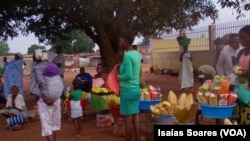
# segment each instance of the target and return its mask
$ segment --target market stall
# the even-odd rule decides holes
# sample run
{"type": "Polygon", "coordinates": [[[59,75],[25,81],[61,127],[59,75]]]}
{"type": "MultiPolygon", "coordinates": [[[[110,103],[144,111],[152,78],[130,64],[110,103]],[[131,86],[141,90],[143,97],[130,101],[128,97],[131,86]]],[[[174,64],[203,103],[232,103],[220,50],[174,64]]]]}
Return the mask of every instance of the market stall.
{"type": "Polygon", "coordinates": [[[112,123],[112,119],[109,108],[107,104],[106,96],[112,95],[113,93],[108,89],[103,87],[95,86],[92,88],[91,97],[91,104],[96,111],[97,112],[96,121],[96,126],[99,127],[110,127],[112,123]]]}
{"type": "Polygon", "coordinates": [[[214,80],[212,81],[207,81],[199,90],[198,95],[197,93],[197,98],[199,102],[200,107],[202,111],[202,115],[209,118],[220,119],[230,118],[232,116],[234,107],[236,106],[237,95],[229,90],[230,82],[230,77],[225,77],[215,76],[214,80]]]}

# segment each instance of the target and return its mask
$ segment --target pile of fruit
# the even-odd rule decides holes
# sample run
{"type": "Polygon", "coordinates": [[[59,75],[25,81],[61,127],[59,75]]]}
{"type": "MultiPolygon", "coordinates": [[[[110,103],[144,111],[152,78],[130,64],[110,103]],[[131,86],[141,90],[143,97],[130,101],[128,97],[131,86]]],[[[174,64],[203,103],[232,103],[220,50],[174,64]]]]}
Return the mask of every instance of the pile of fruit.
{"type": "Polygon", "coordinates": [[[241,67],[239,66],[235,66],[233,67],[234,73],[238,76],[242,76],[243,75],[243,71],[241,67]]]}
{"type": "Polygon", "coordinates": [[[168,96],[167,100],[161,102],[154,106],[151,106],[150,109],[151,112],[154,117],[169,115],[171,115],[175,117],[178,121],[179,123],[183,123],[189,120],[194,120],[196,113],[198,109],[198,104],[194,103],[193,96],[192,94],[184,94],[186,93],[181,94],[179,98],[177,98],[176,94],[172,91],[170,91],[168,95],[168,96]]]}
{"type": "Polygon", "coordinates": [[[246,73],[244,73],[243,69],[239,66],[234,66],[233,71],[234,69],[234,73],[239,77],[236,79],[236,83],[240,83],[242,85],[246,88],[249,88],[250,86],[249,84],[250,80],[249,76],[246,75],[246,73]]]}
{"type": "Polygon", "coordinates": [[[197,94],[197,98],[199,102],[199,103],[207,105],[216,106],[223,106],[232,105],[236,102],[237,98],[237,95],[230,91],[233,91],[229,89],[230,85],[230,77],[223,77],[216,75],[218,76],[215,76],[213,81],[210,80],[205,82],[199,89],[198,93],[197,94]]]}
{"type": "MultiPolygon", "coordinates": [[[[87,92],[82,92],[82,100],[87,100],[89,96],[87,92]]],[[[70,95],[71,95],[69,91],[67,91],[66,94],[66,101],[70,101],[70,95]]]]}
{"type": "Polygon", "coordinates": [[[151,106],[151,111],[154,116],[159,116],[163,115],[172,114],[181,110],[185,109],[190,110],[191,106],[194,102],[193,101],[193,95],[191,94],[188,95],[184,93],[180,95],[179,99],[177,99],[176,95],[171,91],[170,91],[168,96],[168,100],[167,101],[163,101],[158,104],[154,106],[151,106]]]}
{"type": "Polygon", "coordinates": [[[161,100],[162,94],[161,95],[161,90],[159,86],[157,88],[152,86],[153,85],[149,85],[149,86],[142,89],[141,90],[141,100],[149,101],[152,100],[161,100]]]}
{"type": "Polygon", "coordinates": [[[95,86],[94,86],[91,91],[93,92],[91,93],[100,94],[107,94],[111,93],[111,90],[108,89],[103,87],[95,86]]]}
{"type": "Polygon", "coordinates": [[[106,96],[106,98],[107,104],[109,108],[115,108],[120,107],[120,97],[119,97],[115,95],[110,95],[106,96]]]}

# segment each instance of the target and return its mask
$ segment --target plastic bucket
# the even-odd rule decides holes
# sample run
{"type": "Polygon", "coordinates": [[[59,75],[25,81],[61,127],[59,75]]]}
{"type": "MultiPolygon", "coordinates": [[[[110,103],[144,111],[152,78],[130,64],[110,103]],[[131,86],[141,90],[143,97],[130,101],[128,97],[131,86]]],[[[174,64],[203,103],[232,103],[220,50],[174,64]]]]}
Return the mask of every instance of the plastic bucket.
{"type": "Polygon", "coordinates": [[[231,117],[233,113],[233,110],[236,105],[237,104],[235,104],[228,106],[214,106],[199,104],[201,108],[202,112],[202,114],[204,117],[218,119],[222,119],[231,117]]]}
{"type": "Polygon", "coordinates": [[[96,122],[96,126],[99,127],[110,127],[112,124],[111,117],[110,113],[105,114],[101,114],[97,113],[96,122]]]}
{"type": "Polygon", "coordinates": [[[139,109],[142,110],[150,110],[150,106],[152,106],[157,104],[161,101],[159,100],[152,100],[150,101],[140,101],[139,105],[139,109]]]}

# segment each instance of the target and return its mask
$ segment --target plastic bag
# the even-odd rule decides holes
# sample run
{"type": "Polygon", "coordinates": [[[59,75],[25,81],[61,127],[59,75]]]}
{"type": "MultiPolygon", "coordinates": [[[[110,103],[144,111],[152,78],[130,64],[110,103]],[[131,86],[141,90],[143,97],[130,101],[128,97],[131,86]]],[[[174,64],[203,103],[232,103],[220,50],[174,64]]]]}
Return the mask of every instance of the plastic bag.
{"type": "Polygon", "coordinates": [[[108,89],[110,89],[114,94],[119,95],[120,88],[119,83],[119,81],[117,77],[118,71],[117,72],[118,66],[119,65],[115,65],[114,67],[108,75],[105,87],[108,89]]]}
{"type": "Polygon", "coordinates": [[[248,104],[250,101],[250,93],[249,89],[248,89],[241,85],[239,85],[239,92],[238,97],[239,101],[245,104],[248,104]]]}

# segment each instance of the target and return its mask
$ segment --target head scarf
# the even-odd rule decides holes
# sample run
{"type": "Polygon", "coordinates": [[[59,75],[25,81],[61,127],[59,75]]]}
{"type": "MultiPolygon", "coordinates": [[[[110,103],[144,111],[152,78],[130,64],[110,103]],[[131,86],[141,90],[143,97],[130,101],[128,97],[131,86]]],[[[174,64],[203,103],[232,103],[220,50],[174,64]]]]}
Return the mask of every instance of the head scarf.
{"type": "Polygon", "coordinates": [[[39,49],[35,51],[35,58],[38,60],[47,61],[48,59],[48,55],[46,50],[39,49]]]}
{"type": "Polygon", "coordinates": [[[18,52],[15,54],[18,55],[20,59],[23,59],[23,57],[22,53],[18,52]]]}
{"type": "Polygon", "coordinates": [[[19,86],[19,85],[15,84],[11,86],[11,89],[16,88],[18,91],[20,87],[19,86]]]}
{"type": "Polygon", "coordinates": [[[203,65],[199,67],[198,70],[199,71],[205,74],[210,75],[214,77],[216,75],[216,71],[215,71],[214,67],[213,67],[209,65],[203,65]]]}
{"type": "Polygon", "coordinates": [[[43,75],[48,76],[52,76],[50,77],[55,76],[59,74],[59,70],[58,66],[53,63],[51,63],[47,65],[43,72],[43,75]]]}

